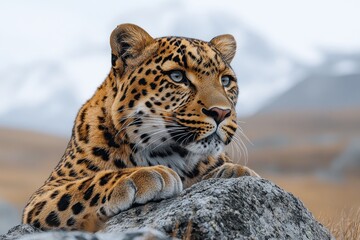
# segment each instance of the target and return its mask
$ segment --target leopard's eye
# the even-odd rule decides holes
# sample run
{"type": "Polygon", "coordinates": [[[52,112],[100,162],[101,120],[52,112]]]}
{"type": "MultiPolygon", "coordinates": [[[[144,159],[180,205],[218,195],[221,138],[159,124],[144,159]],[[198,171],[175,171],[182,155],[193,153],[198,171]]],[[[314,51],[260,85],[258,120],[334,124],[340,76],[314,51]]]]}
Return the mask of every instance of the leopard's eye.
{"type": "Polygon", "coordinates": [[[232,77],[230,76],[222,76],[221,78],[221,82],[224,87],[226,87],[230,85],[232,77]]]}
{"type": "Polygon", "coordinates": [[[180,83],[180,82],[184,82],[185,78],[185,76],[183,72],[178,70],[173,70],[175,71],[171,71],[169,74],[170,78],[175,82],[180,83]]]}

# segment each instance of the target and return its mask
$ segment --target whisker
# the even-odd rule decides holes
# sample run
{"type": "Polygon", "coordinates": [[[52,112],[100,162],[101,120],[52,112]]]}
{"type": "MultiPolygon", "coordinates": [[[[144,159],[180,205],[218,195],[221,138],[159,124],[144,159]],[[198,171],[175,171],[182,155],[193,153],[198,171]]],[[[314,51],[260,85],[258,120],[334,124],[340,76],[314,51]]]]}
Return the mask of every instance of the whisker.
{"type": "Polygon", "coordinates": [[[245,166],[247,165],[248,159],[248,152],[247,148],[245,144],[242,140],[242,139],[237,137],[237,136],[234,135],[234,137],[236,141],[237,142],[238,142],[240,147],[242,150],[244,154],[245,160],[245,166]]]}
{"type": "Polygon", "coordinates": [[[253,146],[255,145],[252,143],[252,142],[244,132],[242,128],[239,126],[238,127],[239,132],[238,130],[238,132],[253,146]]]}
{"type": "MultiPolygon", "coordinates": [[[[245,165],[246,167],[248,160],[248,151],[246,146],[240,137],[239,139],[237,135],[236,137],[236,133],[232,136],[233,140],[231,144],[234,149],[235,147],[240,150],[236,152],[233,150],[233,155],[238,155],[236,154],[240,153],[240,160],[244,155],[245,165]]],[[[230,137],[230,133],[229,135],[226,131],[225,134],[228,136],[226,137],[230,137]]]]}

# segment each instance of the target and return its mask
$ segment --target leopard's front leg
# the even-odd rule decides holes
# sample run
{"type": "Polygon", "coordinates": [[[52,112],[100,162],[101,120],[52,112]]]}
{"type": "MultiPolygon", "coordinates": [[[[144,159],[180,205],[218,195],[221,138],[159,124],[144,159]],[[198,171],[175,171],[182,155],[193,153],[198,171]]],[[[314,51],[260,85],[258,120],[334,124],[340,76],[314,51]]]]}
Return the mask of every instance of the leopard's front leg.
{"type": "Polygon", "coordinates": [[[79,230],[96,231],[101,229],[106,220],[122,211],[126,210],[137,204],[142,204],[153,201],[169,198],[178,194],[183,188],[181,180],[177,173],[170,169],[164,166],[155,166],[151,167],[146,167],[128,168],[117,171],[107,170],[98,172],[93,176],[72,181],[66,180],[58,186],[52,186],[52,181],[45,185],[35,193],[24,211],[23,219],[23,223],[27,223],[42,229],[56,229],[79,230]]]}

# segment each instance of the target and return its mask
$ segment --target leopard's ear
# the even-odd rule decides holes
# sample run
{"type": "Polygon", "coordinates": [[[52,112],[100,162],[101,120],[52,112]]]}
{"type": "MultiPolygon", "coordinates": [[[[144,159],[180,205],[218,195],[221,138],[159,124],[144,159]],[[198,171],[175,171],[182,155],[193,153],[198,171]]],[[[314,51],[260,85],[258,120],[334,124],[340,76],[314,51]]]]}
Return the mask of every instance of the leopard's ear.
{"type": "Polygon", "coordinates": [[[210,42],[222,55],[224,60],[229,63],[232,61],[235,55],[236,51],[236,42],[233,36],[229,34],[224,34],[226,35],[220,35],[216,37],[213,38],[210,42]]]}
{"type": "Polygon", "coordinates": [[[144,30],[138,26],[133,24],[121,24],[116,27],[113,31],[110,37],[110,42],[112,53],[112,66],[115,72],[121,76],[127,69],[135,66],[144,60],[156,51],[158,47],[158,45],[152,37],[144,30]]]}

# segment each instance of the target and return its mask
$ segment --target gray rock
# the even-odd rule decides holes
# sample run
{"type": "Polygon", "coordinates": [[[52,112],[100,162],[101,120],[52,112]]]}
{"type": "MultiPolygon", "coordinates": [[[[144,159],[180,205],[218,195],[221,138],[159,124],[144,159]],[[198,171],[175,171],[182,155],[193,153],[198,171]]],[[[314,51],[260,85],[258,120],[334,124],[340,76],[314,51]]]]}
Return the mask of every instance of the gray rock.
{"type": "MultiPolygon", "coordinates": [[[[316,221],[312,215],[297,198],[267,180],[248,177],[233,179],[214,179],[201,182],[182,192],[180,196],[157,203],[151,203],[131,209],[112,218],[107,224],[106,228],[101,232],[94,234],[75,232],[68,233],[64,232],[50,232],[26,237],[21,239],[76,239],[76,234],[88,239],[95,237],[99,239],[123,239],[121,234],[125,231],[133,231],[137,232],[139,228],[152,228],[172,237],[192,239],[313,239],[334,239],[326,228],[316,221]]],[[[6,235],[2,238],[6,240],[14,239],[6,235]]],[[[164,239],[164,235],[155,236],[159,239],[164,239]]],[[[19,227],[18,231],[27,225],[19,227]]]]}
{"type": "Polygon", "coordinates": [[[214,179],[201,182],[186,190],[177,198],[163,201],[159,203],[152,203],[121,213],[110,220],[104,232],[120,232],[124,230],[146,226],[157,229],[170,235],[181,238],[186,235],[191,236],[191,239],[333,239],[328,230],[315,220],[311,213],[307,210],[301,202],[291,194],[286,192],[267,180],[248,177],[233,179],[214,179]]]}
{"type": "Polygon", "coordinates": [[[3,240],[13,240],[18,239],[23,236],[32,236],[32,234],[42,232],[42,231],[38,229],[33,227],[30,225],[25,224],[23,225],[19,225],[14,227],[9,230],[7,234],[3,235],[0,235],[0,239],[3,240]]]}

